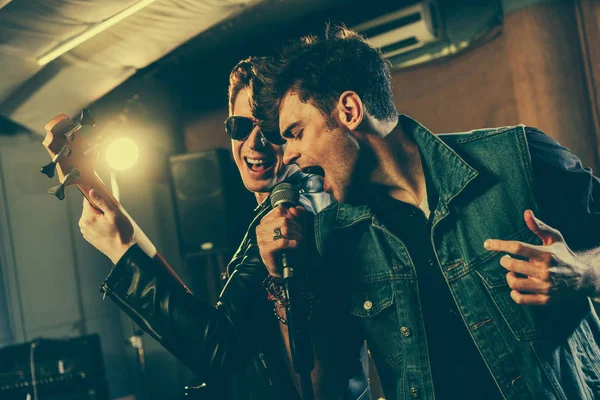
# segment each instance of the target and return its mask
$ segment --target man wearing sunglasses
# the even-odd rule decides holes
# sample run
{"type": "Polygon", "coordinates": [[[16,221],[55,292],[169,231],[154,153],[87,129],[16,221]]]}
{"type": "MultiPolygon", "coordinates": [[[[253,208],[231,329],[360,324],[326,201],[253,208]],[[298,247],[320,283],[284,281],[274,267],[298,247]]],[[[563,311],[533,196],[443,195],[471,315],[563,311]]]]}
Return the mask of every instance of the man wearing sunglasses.
{"type": "MultiPolygon", "coordinates": [[[[131,223],[118,207],[92,191],[91,196],[103,212],[98,212],[85,201],[80,226],[85,239],[108,256],[116,265],[102,286],[106,295],[112,299],[137,323],[195,373],[206,385],[203,399],[219,398],[231,375],[236,375],[233,399],[299,399],[299,381],[292,369],[285,311],[286,301],[279,278],[269,274],[262,261],[256,241],[255,229],[262,217],[271,210],[269,195],[273,187],[283,181],[289,182],[301,193],[300,206],[285,211],[290,222],[285,230],[273,232],[273,239],[302,231],[300,221],[328,205],[331,197],[324,192],[321,178],[300,172],[297,166],[283,164],[283,141],[279,133],[265,130],[253,115],[253,89],[260,85],[257,75],[266,65],[267,59],[250,58],[239,62],[230,75],[229,98],[229,117],[225,122],[225,129],[232,141],[233,157],[247,189],[254,193],[259,204],[243,241],[227,268],[228,280],[215,307],[200,301],[192,294],[162,259],[147,255],[135,241],[131,223]]],[[[311,374],[316,399],[369,399],[361,336],[346,333],[353,330],[349,319],[332,311],[336,308],[329,301],[329,277],[316,266],[312,271],[320,270],[309,278],[302,291],[311,306],[310,329],[315,358],[315,368],[311,374]]],[[[317,252],[306,249],[308,261],[317,252]]]]}

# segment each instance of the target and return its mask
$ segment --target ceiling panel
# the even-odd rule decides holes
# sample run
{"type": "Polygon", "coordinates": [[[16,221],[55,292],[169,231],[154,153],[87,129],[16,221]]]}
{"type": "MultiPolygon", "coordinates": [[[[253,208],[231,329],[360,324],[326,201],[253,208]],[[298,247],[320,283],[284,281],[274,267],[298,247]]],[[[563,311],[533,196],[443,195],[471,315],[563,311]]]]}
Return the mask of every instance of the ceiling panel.
{"type": "Polygon", "coordinates": [[[2,74],[0,81],[0,114],[42,135],[43,125],[57,113],[75,113],[107,93],[136,72],[159,59],[190,39],[213,26],[258,3],[263,0],[158,0],[82,43],[64,55],[42,67],[35,61],[50,50],[110,18],[139,1],[135,0],[18,0],[5,4],[0,0],[0,5],[6,4],[0,11],[0,67],[2,74]]]}

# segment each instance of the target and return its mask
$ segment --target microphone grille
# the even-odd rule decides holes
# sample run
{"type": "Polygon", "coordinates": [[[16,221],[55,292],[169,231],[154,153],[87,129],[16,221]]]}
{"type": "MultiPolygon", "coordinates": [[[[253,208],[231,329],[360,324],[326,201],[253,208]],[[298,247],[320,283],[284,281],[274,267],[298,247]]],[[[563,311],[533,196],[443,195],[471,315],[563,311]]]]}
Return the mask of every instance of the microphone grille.
{"type": "Polygon", "coordinates": [[[292,207],[298,205],[299,201],[299,193],[292,184],[286,182],[282,182],[275,186],[270,195],[270,199],[273,209],[281,205],[291,206],[292,207]]]}

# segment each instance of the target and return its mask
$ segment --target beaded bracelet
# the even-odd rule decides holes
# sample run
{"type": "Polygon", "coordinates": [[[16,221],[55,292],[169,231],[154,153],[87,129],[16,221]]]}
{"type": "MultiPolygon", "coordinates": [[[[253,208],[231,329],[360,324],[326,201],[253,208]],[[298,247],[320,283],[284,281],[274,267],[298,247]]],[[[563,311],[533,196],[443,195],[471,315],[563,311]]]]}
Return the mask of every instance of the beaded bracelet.
{"type": "Polygon", "coordinates": [[[288,325],[288,321],[282,317],[278,314],[277,309],[278,306],[275,302],[274,305],[274,314],[279,321],[280,322],[284,324],[284,325],[288,325]]]}

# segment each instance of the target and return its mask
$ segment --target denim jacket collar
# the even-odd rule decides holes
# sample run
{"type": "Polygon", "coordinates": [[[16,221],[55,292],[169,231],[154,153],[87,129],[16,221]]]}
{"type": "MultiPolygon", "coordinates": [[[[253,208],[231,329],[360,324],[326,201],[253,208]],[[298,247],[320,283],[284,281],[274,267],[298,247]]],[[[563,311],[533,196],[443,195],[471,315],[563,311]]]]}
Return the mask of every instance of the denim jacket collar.
{"type": "MultiPolygon", "coordinates": [[[[404,133],[413,137],[420,150],[422,162],[429,168],[432,183],[439,198],[435,212],[437,217],[443,217],[448,212],[447,207],[448,203],[462,191],[470,181],[478,175],[477,171],[464,160],[449,146],[441,139],[415,120],[405,115],[399,115],[399,122],[402,126],[404,133]]],[[[335,224],[335,228],[343,228],[361,221],[373,219],[373,213],[370,207],[366,205],[354,206],[339,203],[335,224]]]]}

